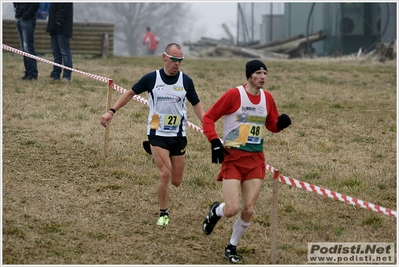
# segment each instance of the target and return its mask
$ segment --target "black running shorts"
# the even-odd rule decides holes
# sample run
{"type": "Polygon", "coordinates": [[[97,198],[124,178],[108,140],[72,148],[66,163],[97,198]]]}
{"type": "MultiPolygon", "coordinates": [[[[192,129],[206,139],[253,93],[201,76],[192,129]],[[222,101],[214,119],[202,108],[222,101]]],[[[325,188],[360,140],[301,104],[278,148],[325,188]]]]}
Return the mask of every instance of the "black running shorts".
{"type": "Polygon", "coordinates": [[[148,136],[149,143],[153,146],[157,146],[167,150],[170,152],[170,156],[175,156],[184,155],[186,150],[187,142],[187,138],[185,137],[172,137],[152,136],[148,136]]]}

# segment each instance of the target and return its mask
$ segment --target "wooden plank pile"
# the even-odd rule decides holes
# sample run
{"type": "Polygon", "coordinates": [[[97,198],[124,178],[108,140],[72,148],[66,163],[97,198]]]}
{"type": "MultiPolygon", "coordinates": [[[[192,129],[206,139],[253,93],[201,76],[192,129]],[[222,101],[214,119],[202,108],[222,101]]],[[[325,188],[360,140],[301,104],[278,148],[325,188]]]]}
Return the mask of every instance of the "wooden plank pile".
{"type": "Polygon", "coordinates": [[[302,34],[288,38],[263,44],[252,45],[244,47],[235,45],[233,36],[232,35],[225,24],[222,25],[230,38],[215,39],[203,37],[197,42],[184,42],[183,45],[188,46],[191,53],[198,56],[223,57],[241,56],[244,57],[258,58],[262,59],[271,57],[276,58],[302,58],[315,53],[315,49],[312,47],[312,43],[326,39],[326,35],[321,30],[313,33],[307,37],[302,34]]]}
{"type": "MultiPolygon", "coordinates": [[[[95,57],[106,57],[109,55],[113,55],[114,43],[114,22],[73,22],[73,36],[70,42],[70,46],[73,54],[88,55],[95,57]]],[[[35,29],[35,49],[37,54],[51,54],[51,48],[50,35],[46,32],[47,24],[47,20],[38,20],[35,29]]],[[[3,43],[16,49],[20,49],[20,45],[19,41],[18,32],[16,29],[16,19],[3,19],[2,29],[3,33],[3,43]]]]}

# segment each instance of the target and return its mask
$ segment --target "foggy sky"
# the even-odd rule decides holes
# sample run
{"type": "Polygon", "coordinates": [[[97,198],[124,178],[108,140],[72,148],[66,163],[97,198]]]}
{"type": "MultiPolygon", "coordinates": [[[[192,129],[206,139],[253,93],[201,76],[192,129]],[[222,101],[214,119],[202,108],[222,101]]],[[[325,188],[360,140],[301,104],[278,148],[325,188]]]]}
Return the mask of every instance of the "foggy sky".
{"type": "MultiPolygon", "coordinates": [[[[195,42],[201,39],[201,37],[207,37],[216,39],[229,38],[222,25],[225,23],[234,37],[237,33],[237,18],[238,2],[227,2],[204,1],[200,2],[185,2],[191,5],[191,10],[192,14],[195,19],[195,23],[183,26],[189,28],[190,36],[180,36],[180,40],[195,42]]],[[[2,2],[2,19],[14,19],[14,11],[12,2],[2,2]]],[[[272,4],[273,14],[281,14],[284,10],[284,3],[275,3],[272,4]]],[[[266,4],[261,7],[265,14],[270,12],[270,3],[266,4]]],[[[246,8],[250,8],[250,3],[246,2],[246,8]]]]}
{"type": "MultiPolygon", "coordinates": [[[[237,30],[237,18],[238,2],[193,2],[189,4],[192,6],[192,10],[198,20],[190,40],[195,42],[203,36],[216,39],[225,38],[229,38],[222,26],[224,22],[235,37],[236,36],[237,30]]],[[[257,9],[261,8],[264,14],[284,14],[284,2],[279,2],[269,3],[265,2],[265,4],[261,6],[257,5],[257,9]]],[[[250,3],[246,3],[245,1],[241,2],[246,4],[246,8],[250,8],[250,3]]]]}

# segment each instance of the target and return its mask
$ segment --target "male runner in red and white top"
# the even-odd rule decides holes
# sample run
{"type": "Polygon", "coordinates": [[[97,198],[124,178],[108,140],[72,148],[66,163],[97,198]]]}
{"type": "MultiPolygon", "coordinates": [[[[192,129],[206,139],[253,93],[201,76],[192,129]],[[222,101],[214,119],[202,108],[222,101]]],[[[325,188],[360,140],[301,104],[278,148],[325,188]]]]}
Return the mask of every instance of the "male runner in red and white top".
{"type": "Polygon", "coordinates": [[[242,200],[243,206],[241,214],[233,226],[233,231],[229,243],[225,249],[224,256],[232,263],[243,263],[243,258],[235,252],[237,244],[250,224],[260,192],[266,169],[266,164],[263,149],[263,127],[276,134],[291,124],[289,116],[285,114],[279,115],[278,111],[271,93],[263,89],[267,76],[267,69],[264,63],[258,60],[253,60],[246,63],[246,70],[247,84],[227,90],[204,115],[202,125],[204,133],[211,143],[212,153],[212,163],[221,163],[221,170],[216,180],[222,181],[223,203],[214,202],[203,223],[203,230],[206,235],[211,234],[218,220],[223,216],[229,218],[239,213],[240,201],[239,191],[242,191],[242,200]],[[224,115],[223,145],[216,132],[215,123],[224,115]]]}

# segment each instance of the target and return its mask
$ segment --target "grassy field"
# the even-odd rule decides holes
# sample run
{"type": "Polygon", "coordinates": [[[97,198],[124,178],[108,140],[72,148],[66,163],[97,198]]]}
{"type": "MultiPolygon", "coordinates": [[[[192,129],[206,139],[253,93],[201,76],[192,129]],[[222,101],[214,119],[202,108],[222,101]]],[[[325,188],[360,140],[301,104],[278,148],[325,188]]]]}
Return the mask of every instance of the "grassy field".
{"type": "MultiPolygon", "coordinates": [[[[229,240],[234,218],[220,220],[211,236],[204,235],[201,229],[203,219],[213,201],[222,201],[221,184],[216,179],[220,166],[211,163],[210,145],[202,134],[189,128],[185,175],[182,186],[170,189],[170,225],[164,229],[156,226],[159,210],[156,193],[157,173],[151,157],[140,146],[146,138],[145,131],[148,107],[134,100],[117,112],[110,127],[107,158],[104,154],[104,129],[100,124],[100,116],[106,110],[107,84],[74,71],[71,82],[47,82],[52,65],[38,62],[39,76],[38,81],[23,81],[23,57],[3,52],[2,112],[2,197],[3,217],[2,264],[104,264],[109,265],[132,264],[171,264],[216,265],[229,263],[221,255],[229,240]]],[[[267,88],[273,95],[280,113],[289,113],[293,124],[281,133],[275,134],[265,131],[265,152],[268,164],[279,169],[281,174],[396,211],[397,207],[396,138],[397,134],[396,121],[397,77],[396,62],[381,63],[370,59],[343,58],[339,59],[265,60],[268,70],[267,88]]],[[[345,203],[281,183],[279,187],[277,264],[307,264],[307,242],[397,242],[397,222],[396,218],[345,203]]],[[[180,68],[192,77],[206,111],[226,89],[245,83],[245,64],[248,59],[186,58],[180,68]]],[[[238,250],[248,264],[270,264],[272,176],[268,171],[252,223],[238,245],[238,250]]],[[[114,79],[114,83],[128,90],[143,75],[162,66],[161,57],[152,57],[95,59],[75,57],[74,69],[114,79]]],[[[200,123],[189,106],[189,121],[200,127],[200,123]]],[[[121,95],[113,90],[112,103],[121,95]]],[[[222,120],[216,125],[221,136],[222,120]]]]}

